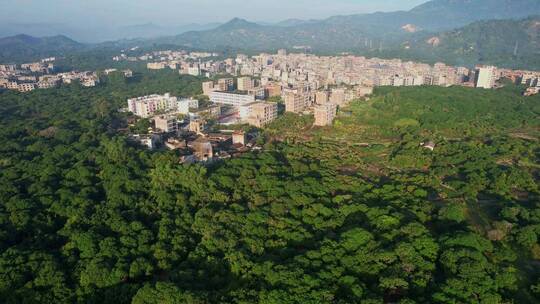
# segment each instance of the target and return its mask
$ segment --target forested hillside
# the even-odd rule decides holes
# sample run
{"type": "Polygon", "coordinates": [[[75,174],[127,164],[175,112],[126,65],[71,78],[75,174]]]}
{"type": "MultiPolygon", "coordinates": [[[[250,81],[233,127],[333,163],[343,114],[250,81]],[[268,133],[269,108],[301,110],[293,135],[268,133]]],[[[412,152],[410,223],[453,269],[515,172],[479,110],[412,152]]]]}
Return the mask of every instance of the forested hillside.
{"type": "Polygon", "coordinates": [[[73,85],[55,90],[40,90],[28,93],[0,92],[0,250],[0,299],[5,303],[311,303],[538,303],[540,299],[540,246],[539,151],[540,97],[523,98],[519,88],[510,87],[495,91],[460,88],[381,88],[370,101],[358,101],[343,109],[333,127],[311,128],[312,116],[285,115],[262,132],[265,150],[208,166],[179,164],[175,152],[150,152],[130,144],[117,130],[125,125],[123,114],[116,112],[128,97],[149,93],[163,93],[174,88],[172,93],[185,96],[200,93],[200,79],[167,73],[145,73],[128,82],[114,77],[98,87],[86,89],[73,85]],[[419,143],[431,141],[436,145],[433,151],[421,147],[419,143]]]}
{"type": "Polygon", "coordinates": [[[440,61],[455,65],[473,66],[477,64],[490,64],[509,68],[535,70],[540,69],[540,16],[519,20],[494,20],[477,22],[452,31],[437,33],[421,33],[403,43],[398,50],[384,50],[380,53],[385,56],[394,56],[417,60],[425,60],[433,62],[440,61]]]}
{"type": "Polygon", "coordinates": [[[10,37],[0,38],[0,64],[38,60],[45,57],[54,56],[63,56],[73,52],[82,50],[88,47],[65,36],[58,36],[38,38],[26,35],[18,35],[10,37]]]}

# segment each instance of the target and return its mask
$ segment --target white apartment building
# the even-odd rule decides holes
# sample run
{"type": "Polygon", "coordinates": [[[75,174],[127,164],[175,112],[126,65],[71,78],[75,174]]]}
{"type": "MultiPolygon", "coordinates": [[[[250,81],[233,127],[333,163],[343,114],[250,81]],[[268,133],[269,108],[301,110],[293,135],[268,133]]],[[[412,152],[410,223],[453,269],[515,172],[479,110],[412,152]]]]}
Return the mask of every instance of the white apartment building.
{"type": "Polygon", "coordinates": [[[210,94],[210,99],[213,103],[220,104],[229,105],[238,107],[255,101],[255,96],[236,93],[231,92],[227,92],[215,91],[210,94]]]}
{"type": "Polygon", "coordinates": [[[157,94],[146,96],[136,98],[128,99],[128,107],[129,111],[138,116],[145,118],[152,116],[156,111],[164,111],[174,109],[178,106],[176,97],[173,97],[168,93],[164,95],[157,95],[157,94]]]}
{"type": "Polygon", "coordinates": [[[478,69],[477,74],[477,78],[476,87],[478,88],[482,88],[489,89],[493,88],[497,79],[496,72],[496,67],[492,66],[485,66],[487,67],[482,67],[478,69]]]}

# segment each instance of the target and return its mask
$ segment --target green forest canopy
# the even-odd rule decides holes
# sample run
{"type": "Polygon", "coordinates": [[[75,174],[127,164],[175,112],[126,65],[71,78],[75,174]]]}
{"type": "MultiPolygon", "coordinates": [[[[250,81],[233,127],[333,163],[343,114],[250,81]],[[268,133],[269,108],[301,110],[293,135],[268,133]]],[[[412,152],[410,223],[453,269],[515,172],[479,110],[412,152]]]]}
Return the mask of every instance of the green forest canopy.
{"type": "Polygon", "coordinates": [[[145,94],[170,92],[179,96],[200,95],[200,79],[167,73],[144,73],[129,81],[113,77],[96,88],[88,89],[75,85],[26,93],[0,92],[0,225],[0,297],[3,303],[386,303],[535,303],[540,301],[540,258],[539,141],[539,97],[523,98],[515,86],[492,92],[463,88],[381,88],[369,102],[355,102],[343,111],[333,127],[311,128],[312,118],[285,115],[264,131],[265,152],[254,153],[206,167],[199,165],[181,166],[174,152],[150,152],[130,144],[116,129],[123,126],[125,117],[117,111],[129,97],[145,94]],[[423,141],[433,140],[437,147],[431,152],[418,145],[423,141]],[[285,132],[294,119],[301,132],[285,132]]]}

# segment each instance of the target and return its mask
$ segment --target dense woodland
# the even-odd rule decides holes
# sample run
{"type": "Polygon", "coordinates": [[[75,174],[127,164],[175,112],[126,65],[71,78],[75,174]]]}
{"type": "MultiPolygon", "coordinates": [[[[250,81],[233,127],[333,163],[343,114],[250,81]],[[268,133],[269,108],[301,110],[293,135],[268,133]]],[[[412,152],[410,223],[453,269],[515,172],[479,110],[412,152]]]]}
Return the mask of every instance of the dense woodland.
{"type": "Polygon", "coordinates": [[[536,303],[540,302],[540,164],[540,97],[521,97],[519,88],[512,86],[496,91],[461,88],[380,88],[369,101],[356,101],[343,110],[332,128],[311,128],[312,117],[286,114],[262,132],[265,150],[211,165],[180,165],[175,152],[151,152],[131,144],[117,129],[125,127],[125,116],[117,111],[126,98],[143,94],[170,92],[181,97],[200,93],[200,79],[167,73],[144,73],[128,81],[114,75],[95,88],[83,88],[77,85],[28,93],[0,92],[0,297],[2,303],[280,303],[536,303]],[[434,152],[419,146],[424,141],[435,141],[434,152]]]}

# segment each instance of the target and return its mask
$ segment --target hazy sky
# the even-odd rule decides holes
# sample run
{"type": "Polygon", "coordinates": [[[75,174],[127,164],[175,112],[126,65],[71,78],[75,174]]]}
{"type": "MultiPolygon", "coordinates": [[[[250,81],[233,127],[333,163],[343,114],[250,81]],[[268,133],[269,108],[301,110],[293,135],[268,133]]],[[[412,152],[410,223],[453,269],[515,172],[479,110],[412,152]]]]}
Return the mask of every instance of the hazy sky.
{"type": "Polygon", "coordinates": [[[325,18],[333,15],[363,13],[378,11],[407,10],[428,0],[0,0],[0,20],[6,22],[29,23],[58,23],[82,26],[86,24],[93,25],[100,23],[110,25],[128,25],[141,24],[150,22],[165,25],[223,22],[235,17],[239,17],[254,21],[278,21],[291,18],[305,19],[316,18],[325,18]]]}

